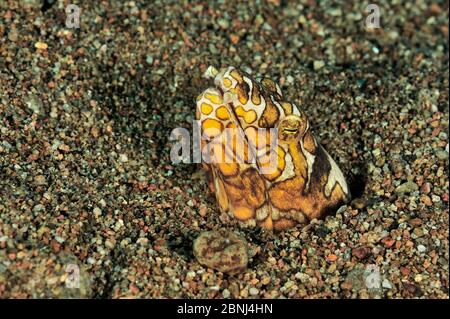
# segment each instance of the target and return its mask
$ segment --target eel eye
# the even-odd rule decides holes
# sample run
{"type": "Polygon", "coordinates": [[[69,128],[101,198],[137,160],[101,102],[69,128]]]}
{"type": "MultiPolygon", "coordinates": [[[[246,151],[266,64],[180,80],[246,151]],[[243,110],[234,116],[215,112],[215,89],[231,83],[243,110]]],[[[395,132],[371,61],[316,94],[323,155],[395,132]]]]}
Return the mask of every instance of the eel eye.
{"type": "Polygon", "coordinates": [[[304,132],[306,128],[306,123],[305,119],[299,116],[295,115],[291,115],[284,117],[280,122],[278,126],[278,135],[281,140],[286,141],[297,138],[303,136],[304,132]]]}

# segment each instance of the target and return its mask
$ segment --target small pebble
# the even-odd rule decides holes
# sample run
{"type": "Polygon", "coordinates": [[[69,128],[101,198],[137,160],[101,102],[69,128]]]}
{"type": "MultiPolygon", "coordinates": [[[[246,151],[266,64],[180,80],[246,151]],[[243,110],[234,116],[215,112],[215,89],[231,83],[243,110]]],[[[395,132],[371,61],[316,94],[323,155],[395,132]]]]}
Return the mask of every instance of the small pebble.
{"type": "Polygon", "coordinates": [[[421,253],[427,252],[425,251],[427,250],[425,246],[420,244],[420,245],[417,246],[417,250],[421,253]]]}
{"type": "Polygon", "coordinates": [[[229,298],[230,296],[230,291],[228,289],[224,289],[222,293],[223,298],[229,298]]]}
{"type": "Polygon", "coordinates": [[[217,231],[210,231],[201,233],[200,236],[195,239],[193,246],[194,254],[200,264],[204,265],[210,268],[215,269],[224,273],[235,274],[242,272],[247,268],[248,258],[248,249],[246,240],[232,232],[224,230],[217,231]]]}
{"type": "Polygon", "coordinates": [[[418,190],[419,188],[417,184],[411,181],[410,181],[408,182],[407,182],[398,186],[395,190],[395,191],[397,194],[410,193],[418,190]]]}
{"type": "Polygon", "coordinates": [[[255,296],[257,296],[259,294],[259,290],[257,288],[253,287],[252,286],[249,290],[250,295],[255,296]]]}
{"type": "Polygon", "coordinates": [[[319,70],[324,67],[325,63],[323,62],[325,61],[317,60],[315,61],[314,62],[314,66],[313,64],[314,70],[319,70]]]}

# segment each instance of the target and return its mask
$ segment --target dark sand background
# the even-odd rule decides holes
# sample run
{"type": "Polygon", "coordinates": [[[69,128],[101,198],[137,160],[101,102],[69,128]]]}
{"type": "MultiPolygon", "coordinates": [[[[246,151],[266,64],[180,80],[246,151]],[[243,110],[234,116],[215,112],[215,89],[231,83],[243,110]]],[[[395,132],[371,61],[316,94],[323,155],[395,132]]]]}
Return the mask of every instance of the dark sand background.
{"type": "Polygon", "coordinates": [[[358,297],[411,298],[448,298],[449,279],[448,212],[449,185],[448,178],[448,1],[377,1],[381,10],[381,29],[371,30],[364,28],[367,2],[333,1],[262,1],[237,4],[232,1],[193,4],[186,1],[72,1],[82,8],[80,29],[66,29],[65,0],[44,6],[37,0],[0,2],[0,298],[75,297],[112,298],[124,297],[353,298],[358,297]],[[195,109],[194,98],[209,84],[200,76],[209,64],[217,66],[236,65],[256,76],[265,75],[279,82],[285,95],[304,108],[318,137],[346,174],[356,200],[333,216],[305,228],[275,234],[244,228],[220,214],[197,164],[172,165],[169,158],[171,129],[178,127],[190,128],[195,109]],[[247,270],[236,278],[205,268],[193,258],[192,242],[201,231],[228,228],[247,238],[253,255],[247,270]],[[81,289],[66,288],[66,268],[69,264],[80,266],[81,289]],[[380,270],[380,288],[364,285],[365,268],[380,270]]]}

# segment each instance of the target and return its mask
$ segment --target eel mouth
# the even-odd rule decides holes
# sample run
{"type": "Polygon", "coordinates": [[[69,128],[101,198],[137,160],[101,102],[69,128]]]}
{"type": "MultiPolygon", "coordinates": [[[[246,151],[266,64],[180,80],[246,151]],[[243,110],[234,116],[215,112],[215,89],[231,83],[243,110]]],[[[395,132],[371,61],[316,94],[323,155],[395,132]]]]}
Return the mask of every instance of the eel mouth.
{"type": "Polygon", "coordinates": [[[294,135],[298,132],[298,128],[294,127],[285,127],[284,129],[283,127],[283,132],[286,134],[290,135],[294,135]]]}

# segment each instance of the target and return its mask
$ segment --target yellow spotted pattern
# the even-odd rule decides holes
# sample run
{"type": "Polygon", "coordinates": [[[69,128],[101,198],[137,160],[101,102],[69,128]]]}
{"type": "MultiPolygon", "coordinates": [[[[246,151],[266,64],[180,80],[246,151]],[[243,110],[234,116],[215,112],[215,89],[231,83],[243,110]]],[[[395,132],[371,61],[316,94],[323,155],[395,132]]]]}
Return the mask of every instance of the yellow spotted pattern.
{"type": "Polygon", "coordinates": [[[256,121],[257,115],[255,111],[256,110],[253,110],[245,111],[243,107],[242,106],[238,106],[235,110],[236,115],[239,117],[243,118],[246,123],[249,124],[251,124],[256,121]]]}
{"type": "Polygon", "coordinates": [[[201,111],[204,115],[208,115],[213,111],[213,107],[210,104],[206,103],[202,103],[201,106],[201,111]]]}
{"type": "Polygon", "coordinates": [[[218,119],[223,120],[229,120],[230,118],[230,114],[228,110],[225,106],[220,106],[216,111],[216,115],[218,119]]]}

